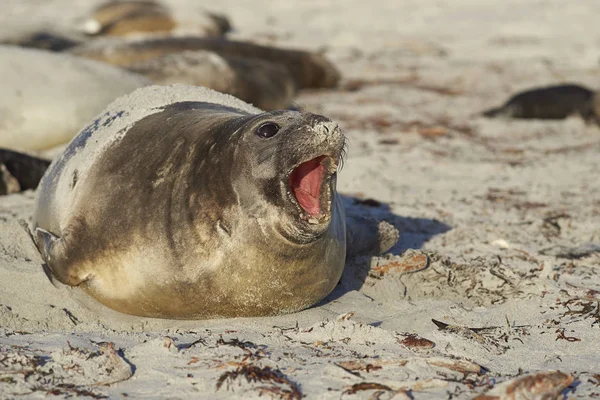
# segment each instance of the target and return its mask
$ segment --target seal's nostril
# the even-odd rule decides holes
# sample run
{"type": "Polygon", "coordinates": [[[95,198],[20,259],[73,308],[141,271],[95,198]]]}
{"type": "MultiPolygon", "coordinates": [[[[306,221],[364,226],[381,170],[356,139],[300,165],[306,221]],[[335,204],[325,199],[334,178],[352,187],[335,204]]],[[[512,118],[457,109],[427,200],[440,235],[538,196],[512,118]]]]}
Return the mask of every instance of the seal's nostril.
{"type": "Polygon", "coordinates": [[[329,127],[327,125],[323,125],[324,129],[326,133],[330,133],[329,127]]]}

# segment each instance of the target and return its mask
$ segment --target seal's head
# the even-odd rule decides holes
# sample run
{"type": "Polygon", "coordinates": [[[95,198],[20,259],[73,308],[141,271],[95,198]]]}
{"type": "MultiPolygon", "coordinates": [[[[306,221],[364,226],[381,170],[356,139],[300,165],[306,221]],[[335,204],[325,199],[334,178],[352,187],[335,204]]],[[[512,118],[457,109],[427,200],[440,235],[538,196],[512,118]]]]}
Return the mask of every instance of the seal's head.
{"type": "Polygon", "coordinates": [[[275,228],[287,239],[296,243],[309,243],[320,237],[328,228],[332,215],[333,204],[335,204],[337,171],[343,160],[345,145],[345,138],[337,124],[326,117],[318,115],[293,111],[278,111],[256,115],[245,124],[235,159],[239,171],[243,171],[233,183],[236,193],[244,195],[238,197],[244,204],[246,209],[264,210],[272,206],[280,212],[274,220],[275,228]]]}

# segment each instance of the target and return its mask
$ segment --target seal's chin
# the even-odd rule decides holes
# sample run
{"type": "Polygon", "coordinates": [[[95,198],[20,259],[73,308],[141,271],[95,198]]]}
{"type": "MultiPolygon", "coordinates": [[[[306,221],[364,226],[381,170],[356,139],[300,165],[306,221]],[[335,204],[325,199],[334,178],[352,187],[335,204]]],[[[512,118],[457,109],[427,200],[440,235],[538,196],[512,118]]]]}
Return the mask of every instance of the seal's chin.
{"type": "Polygon", "coordinates": [[[331,217],[331,176],[337,171],[337,166],[333,159],[325,154],[304,162],[295,167],[289,175],[289,187],[292,199],[300,209],[300,218],[312,225],[315,225],[327,223],[331,217]]]}

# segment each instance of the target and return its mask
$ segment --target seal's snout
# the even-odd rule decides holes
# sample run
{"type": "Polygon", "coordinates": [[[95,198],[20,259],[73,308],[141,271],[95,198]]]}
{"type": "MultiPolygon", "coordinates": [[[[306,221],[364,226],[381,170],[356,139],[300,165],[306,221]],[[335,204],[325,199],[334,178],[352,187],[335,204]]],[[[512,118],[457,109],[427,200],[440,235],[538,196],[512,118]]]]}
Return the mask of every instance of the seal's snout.
{"type": "Polygon", "coordinates": [[[280,182],[282,190],[290,205],[290,212],[305,232],[317,233],[325,231],[332,217],[332,203],[334,202],[336,177],[338,170],[342,164],[345,148],[345,138],[337,123],[324,116],[310,113],[301,113],[294,116],[297,120],[292,129],[288,129],[284,145],[289,154],[284,160],[286,168],[286,175],[280,182]]]}
{"type": "Polygon", "coordinates": [[[332,157],[335,163],[338,164],[342,154],[345,142],[345,138],[338,124],[335,122],[323,116],[311,114],[307,114],[306,118],[307,122],[309,138],[306,140],[309,140],[313,146],[320,148],[320,151],[332,157]]]}
{"type": "Polygon", "coordinates": [[[323,133],[327,135],[332,134],[334,134],[339,131],[339,127],[337,123],[332,121],[324,121],[316,123],[314,126],[313,124],[314,129],[320,130],[323,133]]]}
{"type": "Polygon", "coordinates": [[[321,136],[325,137],[339,135],[341,134],[340,128],[336,122],[332,121],[326,117],[320,115],[312,114],[307,114],[306,119],[308,123],[312,128],[313,132],[321,136]]]}
{"type": "Polygon", "coordinates": [[[312,225],[327,224],[331,217],[331,208],[332,192],[335,188],[332,180],[338,169],[343,154],[344,138],[338,124],[322,116],[313,116],[313,121],[309,128],[309,146],[312,150],[302,158],[302,162],[296,165],[288,177],[288,186],[292,200],[300,209],[300,218],[312,225]]]}
{"type": "Polygon", "coordinates": [[[305,115],[305,120],[309,128],[308,131],[310,139],[308,139],[317,151],[319,153],[327,156],[329,173],[332,174],[336,172],[338,168],[343,162],[343,158],[345,154],[346,139],[337,123],[324,116],[309,113],[305,115]]]}

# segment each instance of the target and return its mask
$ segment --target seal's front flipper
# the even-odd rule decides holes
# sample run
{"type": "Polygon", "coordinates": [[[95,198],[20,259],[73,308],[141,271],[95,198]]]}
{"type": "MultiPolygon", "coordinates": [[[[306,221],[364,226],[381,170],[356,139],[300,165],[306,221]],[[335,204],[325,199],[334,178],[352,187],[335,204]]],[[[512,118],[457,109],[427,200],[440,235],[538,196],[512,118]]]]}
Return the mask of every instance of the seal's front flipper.
{"type": "Polygon", "coordinates": [[[69,273],[68,263],[66,263],[65,250],[65,244],[63,240],[52,233],[41,228],[35,228],[34,235],[34,241],[53,277],[62,283],[68,285],[75,286],[81,282],[81,281],[69,273]]]}
{"type": "Polygon", "coordinates": [[[500,117],[504,115],[505,111],[504,107],[498,107],[496,108],[488,109],[488,110],[481,112],[481,115],[488,118],[493,118],[500,117]]]}
{"type": "Polygon", "coordinates": [[[383,253],[393,247],[397,242],[399,238],[399,233],[397,229],[386,221],[379,221],[363,217],[353,216],[347,218],[347,239],[347,258],[363,255],[378,255],[383,253]]]}

